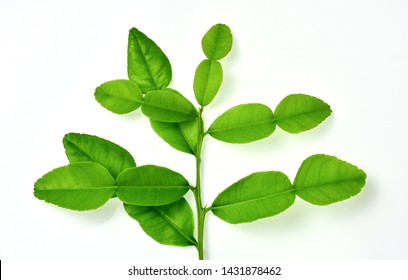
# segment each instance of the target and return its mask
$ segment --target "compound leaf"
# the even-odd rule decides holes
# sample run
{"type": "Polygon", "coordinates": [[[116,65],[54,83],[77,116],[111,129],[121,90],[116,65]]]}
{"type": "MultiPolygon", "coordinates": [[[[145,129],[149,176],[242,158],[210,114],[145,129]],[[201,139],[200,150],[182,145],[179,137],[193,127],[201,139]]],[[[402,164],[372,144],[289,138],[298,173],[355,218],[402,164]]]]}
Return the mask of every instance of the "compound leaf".
{"type": "Polygon", "coordinates": [[[223,24],[216,24],[207,31],[202,40],[202,48],[204,53],[208,59],[219,60],[223,58],[228,54],[232,47],[232,36],[231,31],[227,25],[223,24]]]}
{"type": "Polygon", "coordinates": [[[37,198],[64,208],[75,210],[90,210],[98,208],[107,202],[115,192],[116,188],[116,184],[115,180],[105,167],[93,162],[83,162],[81,163],[75,163],[55,169],[38,179],[34,185],[34,194],[37,198]]]}
{"type": "Polygon", "coordinates": [[[145,100],[142,106],[142,112],[148,117],[154,120],[165,122],[182,122],[197,117],[197,112],[193,104],[187,99],[183,95],[176,91],[171,89],[166,89],[164,90],[157,90],[149,91],[145,96],[145,100]]]}
{"type": "Polygon", "coordinates": [[[297,173],[294,183],[295,190],[297,195],[304,200],[317,205],[326,205],[343,200],[347,199],[359,193],[365,184],[366,176],[365,172],[353,165],[344,161],[340,160],[333,156],[318,154],[310,157],[303,161],[297,173]]]}
{"type": "Polygon", "coordinates": [[[194,245],[197,243],[194,237],[194,220],[192,210],[187,201],[183,197],[177,201],[167,205],[159,206],[140,206],[124,204],[125,211],[140,224],[141,228],[151,237],[158,242],[165,245],[186,246],[194,245]]]}
{"type": "Polygon", "coordinates": [[[219,140],[231,143],[246,143],[251,142],[265,138],[272,134],[276,127],[272,110],[268,107],[262,104],[241,104],[228,110],[218,117],[211,125],[208,130],[208,133],[213,137],[219,140]]]}
{"type": "Polygon", "coordinates": [[[156,133],[166,142],[171,146],[177,150],[191,154],[195,154],[197,146],[198,135],[197,124],[198,119],[194,118],[185,122],[177,123],[170,123],[157,121],[150,119],[151,126],[156,133]]]}
{"type": "Polygon", "coordinates": [[[203,106],[207,106],[215,97],[221,85],[223,78],[223,72],[221,64],[215,60],[210,60],[208,59],[201,62],[197,68],[195,74],[193,87],[196,99],[199,104],[203,106]]]}
{"type": "Polygon", "coordinates": [[[304,94],[292,94],[285,97],[278,105],[275,111],[276,124],[282,129],[290,133],[298,133],[309,130],[317,126],[327,118],[332,112],[329,105],[315,97],[304,94]]]}
{"type": "Polygon", "coordinates": [[[140,89],[137,84],[131,81],[127,80],[113,80],[102,84],[98,87],[96,89],[94,94],[96,99],[102,106],[108,110],[118,114],[123,114],[131,112],[137,109],[142,105],[143,101],[143,95],[140,89]]]}
{"type": "Polygon", "coordinates": [[[167,57],[157,45],[157,44],[136,28],[132,28],[129,32],[128,43],[127,72],[128,71],[128,78],[138,84],[144,94],[145,93],[151,90],[159,89],[163,89],[167,87],[171,81],[172,75],[171,65],[167,57]]]}
{"type": "Polygon", "coordinates": [[[63,145],[64,145],[66,154],[70,163],[83,162],[90,161],[98,163],[105,167],[111,174],[115,178],[124,170],[131,167],[136,167],[136,164],[131,154],[127,150],[116,144],[102,138],[93,135],[74,133],[67,133],[63,139],[63,145]]]}
{"type": "Polygon", "coordinates": [[[186,194],[190,187],[188,181],[180,174],[167,168],[153,165],[147,165],[143,166],[137,167],[127,169],[120,174],[117,179],[118,188],[116,193],[118,198],[125,203],[128,204],[143,206],[156,206],[168,204],[178,200],[186,194]]]}
{"type": "Polygon", "coordinates": [[[233,224],[251,222],[261,218],[269,217],[277,214],[287,209],[294,203],[295,195],[292,184],[286,175],[280,172],[274,171],[260,172],[254,173],[240,180],[229,187],[219,194],[214,201],[211,207],[212,212],[218,217],[227,222],[233,224]]]}

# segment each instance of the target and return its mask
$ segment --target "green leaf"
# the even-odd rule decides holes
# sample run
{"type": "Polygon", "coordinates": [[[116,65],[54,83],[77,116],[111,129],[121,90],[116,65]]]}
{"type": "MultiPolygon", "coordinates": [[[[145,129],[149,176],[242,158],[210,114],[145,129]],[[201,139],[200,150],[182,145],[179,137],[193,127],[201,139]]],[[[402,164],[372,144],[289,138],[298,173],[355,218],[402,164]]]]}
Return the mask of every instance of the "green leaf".
{"type": "Polygon", "coordinates": [[[333,156],[320,154],[311,156],[302,162],[294,181],[294,186],[296,190],[296,194],[301,198],[310,203],[318,205],[325,205],[344,200],[349,198],[359,193],[365,184],[366,176],[364,171],[353,165],[344,161],[340,160],[333,156]]]}
{"type": "Polygon", "coordinates": [[[180,174],[167,168],[151,165],[142,166],[128,169],[120,174],[117,179],[117,183],[118,187],[117,192],[117,197],[122,201],[128,204],[143,206],[155,206],[169,204],[181,198],[186,194],[190,187],[188,181],[180,174]]]}
{"type": "Polygon", "coordinates": [[[157,121],[150,119],[150,122],[153,129],[161,138],[171,146],[177,150],[191,154],[195,154],[197,147],[198,136],[197,121],[199,121],[196,118],[180,123],[169,123],[157,121]]]}
{"type": "Polygon", "coordinates": [[[228,54],[232,47],[232,35],[230,30],[228,26],[224,24],[217,24],[210,28],[210,29],[204,36],[202,40],[202,48],[205,55],[209,59],[219,60],[223,58],[228,54]]]}
{"type": "Polygon", "coordinates": [[[278,105],[275,111],[276,124],[282,129],[291,133],[298,133],[309,130],[317,126],[327,118],[332,112],[329,105],[315,97],[303,94],[291,94],[284,98],[278,105]]]}
{"type": "Polygon", "coordinates": [[[172,76],[172,72],[170,63],[167,57],[157,45],[157,44],[136,28],[132,28],[129,32],[128,45],[128,50],[127,67],[129,79],[137,83],[143,92],[145,93],[151,90],[166,88],[170,83],[172,76]]]}
{"type": "Polygon", "coordinates": [[[233,224],[251,222],[261,218],[269,217],[277,214],[287,209],[294,203],[295,195],[291,182],[286,175],[280,172],[272,171],[260,172],[254,173],[240,180],[229,187],[219,194],[214,201],[211,207],[212,212],[218,217],[227,222],[233,224]]]}
{"type": "Polygon", "coordinates": [[[62,207],[74,210],[90,210],[98,208],[107,202],[115,192],[116,188],[116,184],[115,180],[103,166],[93,162],[84,162],[80,163],[75,163],[55,169],[38,179],[34,185],[34,194],[37,198],[62,207]]]}
{"type": "Polygon", "coordinates": [[[196,99],[199,104],[203,106],[207,106],[215,97],[221,85],[223,78],[223,72],[221,64],[215,60],[208,60],[208,59],[201,62],[197,68],[195,74],[193,87],[196,99]]]}
{"type": "Polygon", "coordinates": [[[148,117],[154,120],[165,122],[182,122],[197,117],[197,112],[194,106],[191,102],[178,92],[169,88],[164,90],[155,90],[151,91],[146,94],[144,103],[142,106],[142,112],[148,117]]]}
{"type": "Polygon", "coordinates": [[[272,110],[268,107],[262,104],[243,104],[234,107],[228,110],[217,118],[208,129],[208,133],[213,137],[219,140],[231,143],[246,143],[251,142],[265,138],[272,134],[276,127],[272,110]]]}
{"type": "Polygon", "coordinates": [[[143,101],[143,95],[138,85],[131,81],[127,80],[113,80],[102,84],[96,88],[95,93],[95,98],[102,106],[108,110],[118,114],[123,114],[131,112],[137,109],[142,105],[143,101]]]}
{"type": "Polygon", "coordinates": [[[136,164],[131,154],[127,150],[116,144],[102,138],[93,135],[74,133],[67,133],[63,139],[63,144],[70,163],[83,162],[90,161],[98,163],[105,167],[115,179],[123,170],[132,167],[136,167],[136,164]]]}
{"type": "Polygon", "coordinates": [[[194,220],[192,210],[187,201],[183,197],[180,200],[164,206],[139,206],[124,204],[124,207],[129,216],[136,220],[148,235],[158,242],[165,245],[186,246],[194,245],[197,243],[194,237],[194,220]]]}

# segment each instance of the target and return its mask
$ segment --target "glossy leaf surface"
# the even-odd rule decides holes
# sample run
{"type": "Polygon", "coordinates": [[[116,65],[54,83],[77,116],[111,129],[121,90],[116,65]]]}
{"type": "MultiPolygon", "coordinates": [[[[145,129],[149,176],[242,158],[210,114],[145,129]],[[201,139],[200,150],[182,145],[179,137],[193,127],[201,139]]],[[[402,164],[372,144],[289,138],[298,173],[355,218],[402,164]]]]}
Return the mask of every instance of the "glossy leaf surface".
{"type": "Polygon", "coordinates": [[[282,129],[291,133],[298,133],[309,130],[317,126],[327,118],[332,112],[329,105],[315,97],[303,94],[292,94],[284,98],[278,105],[275,111],[276,124],[282,129]]]}
{"type": "Polygon", "coordinates": [[[65,151],[70,163],[83,162],[90,161],[98,163],[105,167],[111,174],[115,178],[124,170],[131,167],[136,167],[136,164],[131,154],[126,150],[120,146],[112,142],[96,136],[86,134],[72,133],[67,133],[63,139],[63,144],[65,148],[65,151]]]}
{"type": "Polygon", "coordinates": [[[209,104],[213,100],[217,93],[221,85],[223,78],[223,72],[221,64],[215,60],[210,60],[208,59],[201,62],[197,68],[195,74],[193,87],[196,100],[200,105],[205,106],[209,104]]]}
{"type": "Polygon", "coordinates": [[[223,58],[228,54],[232,47],[232,40],[233,42],[231,31],[227,25],[223,24],[217,24],[212,27],[208,31],[204,36],[202,40],[202,48],[204,53],[208,59],[219,60],[223,58]]]}
{"type": "Polygon", "coordinates": [[[177,150],[191,154],[195,154],[197,146],[198,133],[197,126],[197,119],[196,118],[180,123],[171,123],[156,121],[151,119],[150,122],[153,129],[161,138],[171,146],[177,150]]]}
{"type": "Polygon", "coordinates": [[[272,110],[268,107],[262,104],[243,104],[234,107],[228,110],[217,118],[211,125],[208,130],[208,133],[213,137],[219,140],[231,143],[246,143],[251,142],[265,138],[272,134],[276,127],[272,110]]]}
{"type": "Polygon", "coordinates": [[[165,122],[183,122],[196,117],[197,112],[193,104],[177,91],[170,89],[163,90],[156,90],[148,92],[145,96],[145,100],[142,106],[142,112],[148,117],[154,120],[165,122]]]}
{"type": "Polygon", "coordinates": [[[171,65],[167,57],[157,45],[157,44],[136,28],[132,28],[129,32],[128,43],[128,48],[127,67],[129,79],[138,84],[144,94],[145,93],[151,90],[159,89],[163,89],[167,87],[171,81],[172,75],[171,65]]]}
{"type": "Polygon", "coordinates": [[[116,188],[116,184],[115,180],[110,174],[106,168],[94,162],[84,162],[82,163],[76,163],[57,168],[46,174],[34,184],[34,195],[40,199],[58,206],[74,210],[90,210],[98,208],[107,202],[115,192],[116,188]]]}
{"type": "Polygon", "coordinates": [[[167,168],[151,165],[143,166],[127,169],[118,176],[117,181],[118,188],[117,191],[117,197],[122,201],[128,204],[143,206],[155,206],[168,204],[178,200],[186,194],[190,187],[188,181],[180,174],[167,168]]]}
{"type": "Polygon", "coordinates": [[[297,195],[304,200],[317,205],[325,205],[347,199],[359,193],[365,184],[366,176],[365,172],[353,165],[344,161],[340,160],[333,156],[319,154],[311,156],[305,160],[304,160],[297,173],[294,183],[297,195]]]}
{"type": "Polygon", "coordinates": [[[233,224],[251,222],[261,218],[269,217],[277,214],[289,208],[294,202],[295,198],[295,194],[291,183],[286,175],[280,172],[272,171],[267,172],[260,172],[254,173],[238,181],[226,189],[217,196],[212,205],[212,211],[216,216],[229,223],[233,224]]]}
{"type": "Polygon", "coordinates": [[[118,114],[123,114],[131,112],[137,109],[142,105],[143,101],[143,95],[138,85],[131,81],[127,80],[113,80],[102,84],[96,88],[95,93],[95,98],[102,106],[108,110],[118,114]]]}
{"type": "Polygon", "coordinates": [[[181,199],[168,205],[158,206],[139,206],[124,204],[124,208],[129,215],[138,222],[144,231],[151,237],[158,242],[165,245],[186,246],[196,245],[196,241],[194,238],[194,220],[192,210],[187,201],[183,197],[181,199]]]}

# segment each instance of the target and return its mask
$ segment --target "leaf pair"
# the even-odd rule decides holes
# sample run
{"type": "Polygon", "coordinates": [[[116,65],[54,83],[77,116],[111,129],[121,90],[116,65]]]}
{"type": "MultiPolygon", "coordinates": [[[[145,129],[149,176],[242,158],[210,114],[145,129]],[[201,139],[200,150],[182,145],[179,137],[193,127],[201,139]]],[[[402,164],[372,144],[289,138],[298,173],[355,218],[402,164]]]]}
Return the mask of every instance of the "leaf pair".
{"type": "Polygon", "coordinates": [[[229,27],[223,24],[217,24],[212,27],[204,36],[202,40],[202,49],[207,58],[199,64],[196,70],[194,78],[193,88],[196,100],[202,106],[208,106],[215,97],[221,85],[223,78],[223,71],[221,63],[217,61],[226,56],[230,51],[232,47],[232,35],[229,27]]]}
{"type": "Polygon", "coordinates": [[[254,173],[238,181],[226,189],[217,196],[210,208],[215,215],[225,221],[233,224],[251,222],[263,218],[275,215],[287,209],[294,203],[296,195],[310,203],[318,205],[326,205],[346,199],[359,193],[361,189],[365,184],[366,174],[355,166],[351,164],[331,156],[319,154],[311,156],[304,161],[300,167],[294,181],[293,185],[285,174],[276,171],[260,172],[254,173]]]}
{"type": "Polygon", "coordinates": [[[70,165],[60,167],[46,174],[35,183],[34,188],[34,195],[38,198],[62,207],[75,210],[89,210],[99,208],[109,200],[116,192],[116,177],[124,170],[128,168],[135,167],[136,163],[130,153],[121,147],[107,140],[94,136],[84,134],[70,133],[63,138],[63,143],[70,165]]]}
{"type": "Polygon", "coordinates": [[[330,106],[321,100],[315,97],[303,94],[293,94],[285,97],[277,106],[274,114],[268,106],[261,104],[242,104],[234,107],[228,110],[217,118],[211,125],[208,130],[208,134],[219,140],[231,143],[247,143],[259,140],[270,136],[274,131],[277,125],[282,129],[290,133],[298,133],[309,130],[315,127],[325,120],[331,113],[330,106]]]}
{"type": "Polygon", "coordinates": [[[101,84],[95,91],[95,98],[102,106],[108,110],[118,114],[125,114],[133,111],[139,108],[143,103],[145,94],[150,91],[155,90],[162,90],[167,88],[171,81],[172,77],[171,65],[167,57],[157,45],[157,44],[136,28],[129,29],[128,46],[128,56],[127,67],[129,80],[114,80],[101,84]]]}
{"type": "Polygon", "coordinates": [[[36,197],[65,208],[76,210],[88,210],[95,209],[101,206],[115,194],[124,202],[130,204],[148,206],[169,204],[178,200],[189,190],[189,183],[183,176],[176,172],[160,166],[149,165],[137,167],[133,157],[123,148],[107,140],[98,137],[85,134],[70,133],[65,136],[63,141],[70,164],[56,169],[46,174],[35,183],[34,193],[36,197]]]}

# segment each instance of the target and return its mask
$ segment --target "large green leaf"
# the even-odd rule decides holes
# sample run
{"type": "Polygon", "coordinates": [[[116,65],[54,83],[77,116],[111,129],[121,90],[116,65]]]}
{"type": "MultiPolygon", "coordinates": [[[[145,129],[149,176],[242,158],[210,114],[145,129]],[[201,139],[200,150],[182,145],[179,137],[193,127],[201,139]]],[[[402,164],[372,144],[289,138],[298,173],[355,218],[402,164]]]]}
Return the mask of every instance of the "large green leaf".
{"type": "Polygon", "coordinates": [[[329,105],[315,97],[303,94],[292,94],[285,97],[278,105],[275,111],[276,124],[282,129],[291,133],[298,133],[309,130],[317,126],[327,118],[332,112],[329,105]]]}
{"type": "Polygon", "coordinates": [[[254,173],[240,180],[229,187],[219,194],[214,201],[211,207],[212,212],[218,217],[227,222],[233,224],[251,222],[263,218],[275,215],[287,209],[294,203],[295,195],[292,184],[286,175],[280,172],[274,171],[260,172],[254,173]]]}
{"type": "Polygon", "coordinates": [[[100,164],[106,168],[111,174],[115,178],[124,170],[131,167],[136,167],[136,164],[131,154],[127,150],[116,144],[102,138],[93,135],[74,133],[67,133],[63,139],[63,144],[70,163],[92,161],[100,164]]]}
{"type": "Polygon", "coordinates": [[[180,174],[167,168],[151,165],[143,166],[127,169],[118,176],[117,181],[118,188],[117,191],[117,197],[124,202],[128,204],[143,206],[157,206],[171,203],[181,198],[186,194],[190,187],[188,181],[180,174]]]}
{"type": "Polygon", "coordinates": [[[192,210],[187,201],[183,197],[181,199],[168,205],[158,206],[139,206],[124,204],[124,207],[129,216],[136,220],[147,234],[158,242],[165,245],[186,246],[194,245],[197,243],[194,237],[194,220],[192,210]]]}
{"type": "Polygon", "coordinates": [[[147,93],[145,97],[145,100],[142,106],[142,112],[148,117],[154,120],[165,122],[182,122],[197,117],[197,112],[193,104],[187,99],[183,95],[176,91],[171,89],[166,89],[164,90],[154,90],[147,93]]]}
{"type": "Polygon", "coordinates": [[[208,59],[201,62],[197,68],[195,74],[193,87],[195,95],[197,101],[200,105],[205,106],[209,104],[213,100],[217,93],[221,85],[223,78],[223,72],[221,64],[215,60],[210,60],[208,59]]]}
{"type": "Polygon", "coordinates": [[[156,89],[165,89],[169,84],[172,77],[172,72],[170,63],[167,57],[157,45],[157,44],[136,28],[132,28],[129,32],[128,43],[128,50],[127,67],[129,79],[137,83],[143,92],[144,93],[156,89]]]}
{"type": "Polygon", "coordinates": [[[142,105],[143,101],[143,95],[140,89],[137,84],[131,81],[127,80],[113,80],[102,84],[96,88],[95,93],[95,98],[102,106],[108,110],[118,114],[123,114],[131,112],[137,109],[142,105]]]}
{"type": "Polygon", "coordinates": [[[80,163],[75,163],[55,169],[38,179],[34,185],[34,195],[38,198],[47,202],[66,208],[74,210],[89,210],[98,208],[107,202],[115,192],[116,188],[116,184],[115,180],[110,174],[106,168],[94,162],[84,162],[80,163]]]}
{"type": "Polygon", "coordinates": [[[213,137],[219,140],[231,143],[247,143],[265,138],[272,134],[276,127],[272,110],[268,107],[262,104],[241,104],[228,110],[217,118],[211,125],[208,130],[208,133],[213,137]]]}
{"type": "Polygon", "coordinates": [[[161,138],[171,146],[177,150],[191,154],[195,154],[197,146],[198,137],[197,118],[192,119],[184,122],[178,123],[171,123],[156,121],[151,119],[150,122],[153,129],[161,138]]]}
{"type": "Polygon", "coordinates": [[[333,156],[320,154],[311,156],[305,160],[304,160],[297,173],[294,183],[296,194],[301,198],[313,204],[320,205],[325,205],[347,199],[359,193],[364,185],[365,185],[366,175],[364,171],[353,165],[344,161],[340,160],[333,156]]]}
{"type": "Polygon", "coordinates": [[[202,40],[202,48],[204,53],[208,59],[220,60],[228,54],[232,47],[232,35],[230,30],[228,26],[224,24],[217,24],[212,27],[208,31],[204,36],[202,40]]]}

